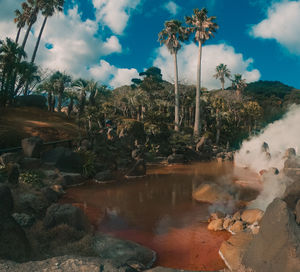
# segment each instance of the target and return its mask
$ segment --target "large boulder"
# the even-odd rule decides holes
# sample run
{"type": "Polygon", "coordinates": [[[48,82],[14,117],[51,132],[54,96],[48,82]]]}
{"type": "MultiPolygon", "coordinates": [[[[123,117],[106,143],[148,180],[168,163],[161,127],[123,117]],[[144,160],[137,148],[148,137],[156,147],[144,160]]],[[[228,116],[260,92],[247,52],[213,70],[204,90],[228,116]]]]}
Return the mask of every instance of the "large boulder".
{"type": "Polygon", "coordinates": [[[223,242],[220,248],[219,253],[222,258],[227,266],[230,270],[231,271],[238,272],[245,271],[242,266],[241,264],[242,258],[246,250],[248,245],[253,238],[254,236],[249,232],[240,232],[235,235],[231,236],[232,237],[228,240],[223,242]]]}
{"type": "Polygon", "coordinates": [[[12,216],[2,216],[0,222],[0,258],[18,261],[24,261],[29,257],[30,253],[30,246],[25,233],[21,226],[16,222],[12,216]]]}
{"type": "Polygon", "coordinates": [[[51,163],[55,165],[60,158],[67,152],[73,152],[69,149],[64,147],[55,147],[54,149],[50,149],[50,150],[44,152],[41,157],[43,161],[43,162],[47,163],[51,163]]]}
{"type": "Polygon", "coordinates": [[[60,156],[55,165],[60,171],[67,172],[78,173],[82,173],[83,167],[83,160],[82,156],[78,153],[69,150],[65,152],[60,156]]]}
{"type": "Polygon", "coordinates": [[[126,264],[130,266],[134,265],[144,270],[151,267],[156,259],[156,253],[149,249],[131,241],[121,240],[108,235],[99,235],[101,234],[95,236],[93,240],[92,247],[97,256],[101,257],[100,258],[109,260],[113,265],[117,267],[126,264]]]}
{"type": "Polygon", "coordinates": [[[47,210],[46,215],[43,221],[44,226],[47,228],[51,228],[57,226],[61,224],[66,224],[78,230],[88,230],[89,226],[88,221],[82,210],[76,207],[69,204],[59,205],[61,204],[52,204],[47,210]]]}
{"type": "Polygon", "coordinates": [[[13,211],[14,206],[13,197],[11,191],[9,187],[5,185],[0,185],[0,218],[4,217],[2,216],[7,216],[11,214],[13,211]]]}
{"type": "Polygon", "coordinates": [[[248,268],[258,272],[278,272],[287,271],[292,272],[296,272],[300,271],[300,227],[296,224],[294,216],[288,209],[287,204],[277,197],[268,207],[260,223],[260,230],[259,232],[250,243],[242,259],[242,264],[248,268]]]}
{"type": "Polygon", "coordinates": [[[143,159],[139,159],[141,160],[138,160],[135,164],[128,172],[126,176],[129,177],[137,177],[146,175],[146,165],[144,160],[143,159]]]}
{"type": "Polygon", "coordinates": [[[0,260],[0,271],[11,272],[63,272],[125,272],[137,272],[139,271],[127,265],[116,267],[111,263],[107,260],[103,260],[99,258],[93,257],[66,256],[59,256],[48,259],[40,261],[33,261],[19,264],[15,262],[4,260],[0,260]]]}
{"type": "Polygon", "coordinates": [[[39,158],[42,150],[43,144],[43,140],[39,137],[35,136],[33,137],[27,138],[22,140],[21,144],[22,146],[23,152],[26,157],[30,157],[39,158]]]}
{"type": "Polygon", "coordinates": [[[212,184],[203,184],[199,187],[193,192],[193,197],[196,201],[203,202],[211,203],[222,202],[232,201],[233,200],[233,196],[219,185],[211,183],[212,184]]]}

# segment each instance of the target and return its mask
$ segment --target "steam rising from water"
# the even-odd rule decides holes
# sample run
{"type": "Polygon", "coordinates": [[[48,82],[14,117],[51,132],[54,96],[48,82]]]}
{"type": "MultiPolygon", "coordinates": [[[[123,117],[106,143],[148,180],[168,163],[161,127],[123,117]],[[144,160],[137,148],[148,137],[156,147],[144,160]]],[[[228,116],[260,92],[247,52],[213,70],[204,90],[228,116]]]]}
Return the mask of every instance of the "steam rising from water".
{"type": "MultiPolygon", "coordinates": [[[[282,119],[277,121],[267,126],[261,134],[243,142],[241,149],[235,154],[235,164],[238,166],[247,167],[257,172],[263,169],[267,170],[273,167],[275,167],[281,171],[283,169],[285,158],[284,159],[285,151],[289,148],[295,148],[296,152],[299,150],[300,144],[300,107],[293,105],[282,119]],[[262,152],[262,145],[264,142],[268,143],[270,156],[267,156],[266,152],[262,152]]],[[[259,208],[263,210],[272,202],[274,198],[282,196],[285,190],[287,184],[292,181],[281,173],[278,175],[267,173],[262,177],[263,185],[263,190],[256,200],[253,201],[250,205],[251,208],[259,208]]]]}
{"type": "Polygon", "coordinates": [[[272,167],[277,167],[280,171],[283,167],[284,162],[283,158],[286,150],[291,147],[295,148],[296,152],[299,150],[300,144],[300,107],[293,105],[283,118],[267,126],[261,134],[243,142],[242,146],[239,152],[236,153],[235,158],[235,162],[237,166],[246,166],[255,171],[258,172],[263,169],[268,169],[272,167]],[[261,151],[261,147],[264,142],[268,143],[271,156],[269,160],[265,153],[261,151]]]}

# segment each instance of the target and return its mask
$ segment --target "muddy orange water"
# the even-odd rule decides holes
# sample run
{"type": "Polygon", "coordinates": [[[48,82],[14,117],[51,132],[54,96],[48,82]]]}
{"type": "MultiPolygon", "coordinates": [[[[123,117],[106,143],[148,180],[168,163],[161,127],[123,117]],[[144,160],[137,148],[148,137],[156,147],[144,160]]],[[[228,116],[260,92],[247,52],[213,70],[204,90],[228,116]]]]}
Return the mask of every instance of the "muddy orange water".
{"type": "MultiPolygon", "coordinates": [[[[127,181],[122,181],[110,184],[100,184],[90,183],[82,186],[69,189],[63,200],[64,203],[71,203],[82,208],[98,231],[108,233],[117,237],[134,241],[150,248],[157,252],[158,256],[156,264],[167,267],[190,270],[221,270],[225,265],[218,254],[221,243],[229,238],[230,234],[226,231],[214,232],[207,230],[207,223],[203,223],[208,219],[211,206],[208,204],[195,202],[192,198],[192,191],[201,183],[219,180],[222,182],[226,180],[233,181],[237,171],[231,163],[211,163],[198,163],[187,165],[159,166],[149,168],[146,177],[127,181]]],[[[249,175],[246,170],[239,170],[240,175],[249,175]]]]}

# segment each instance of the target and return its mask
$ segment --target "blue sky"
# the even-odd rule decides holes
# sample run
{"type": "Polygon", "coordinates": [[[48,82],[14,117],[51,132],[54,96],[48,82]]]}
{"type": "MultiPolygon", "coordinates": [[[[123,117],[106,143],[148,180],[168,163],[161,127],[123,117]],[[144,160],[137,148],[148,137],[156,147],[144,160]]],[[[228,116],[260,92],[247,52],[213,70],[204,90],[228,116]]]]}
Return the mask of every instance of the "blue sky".
{"type": "MultiPolygon", "coordinates": [[[[203,85],[211,89],[219,87],[219,82],[212,77],[216,65],[222,62],[228,65],[233,73],[242,73],[248,82],[259,80],[277,80],[300,89],[299,65],[300,55],[300,1],[275,0],[190,0],[186,1],[176,0],[66,0],[64,13],[50,18],[46,27],[37,61],[45,69],[66,71],[76,77],[93,78],[101,83],[116,87],[125,84],[129,84],[132,77],[137,77],[138,73],[148,67],[155,65],[162,69],[164,79],[173,82],[173,65],[172,58],[165,48],[157,42],[157,34],[161,31],[166,20],[177,19],[184,21],[184,15],[191,15],[194,8],[207,7],[210,16],[216,16],[220,27],[214,38],[207,42],[203,50],[203,85]]],[[[192,39],[181,48],[178,57],[179,72],[181,82],[191,84],[195,83],[196,73],[195,68],[196,64],[197,48],[192,39]]],[[[15,37],[16,29],[12,22],[13,16],[13,10],[19,7],[21,0],[0,0],[1,5],[0,16],[0,38],[7,36],[15,37]]],[[[39,18],[32,32],[27,49],[30,56],[43,18],[39,18]]]]}

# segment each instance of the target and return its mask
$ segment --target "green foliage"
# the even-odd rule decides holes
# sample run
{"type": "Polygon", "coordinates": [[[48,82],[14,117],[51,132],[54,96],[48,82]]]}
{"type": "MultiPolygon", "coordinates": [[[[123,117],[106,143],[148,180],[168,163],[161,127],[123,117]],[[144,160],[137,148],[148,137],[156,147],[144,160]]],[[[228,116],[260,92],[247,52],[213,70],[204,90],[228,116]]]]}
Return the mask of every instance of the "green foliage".
{"type": "Polygon", "coordinates": [[[44,176],[42,172],[41,171],[33,170],[28,170],[30,171],[26,171],[20,174],[19,178],[19,182],[32,185],[32,186],[37,187],[42,187],[43,185],[42,178],[43,180],[44,176]]]}
{"type": "Polygon", "coordinates": [[[80,153],[83,159],[83,176],[84,176],[88,178],[94,176],[96,173],[95,162],[97,157],[95,153],[91,151],[81,151],[80,153]]]}

